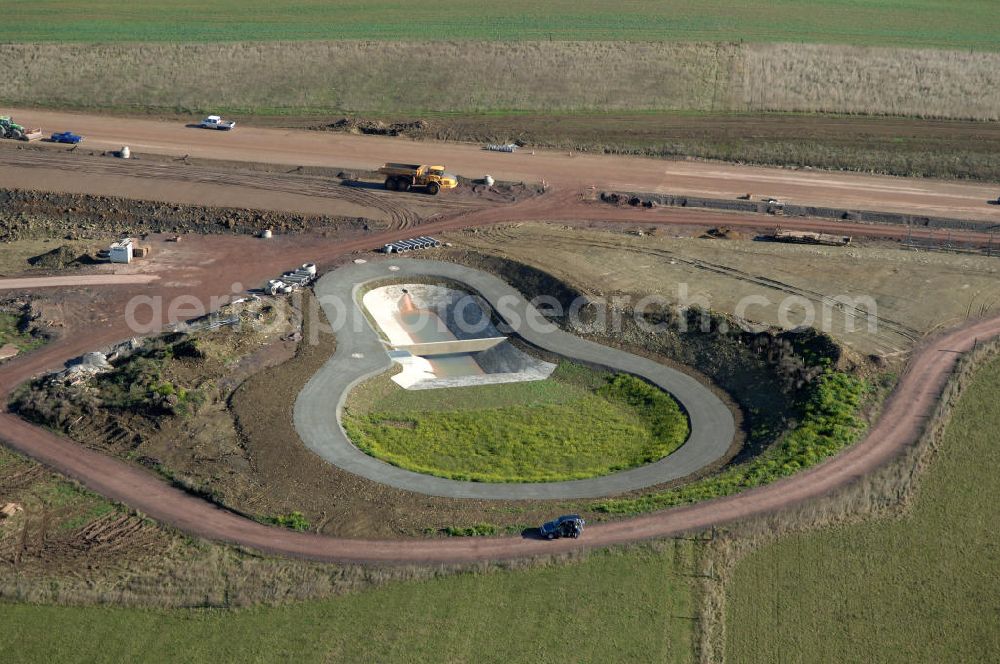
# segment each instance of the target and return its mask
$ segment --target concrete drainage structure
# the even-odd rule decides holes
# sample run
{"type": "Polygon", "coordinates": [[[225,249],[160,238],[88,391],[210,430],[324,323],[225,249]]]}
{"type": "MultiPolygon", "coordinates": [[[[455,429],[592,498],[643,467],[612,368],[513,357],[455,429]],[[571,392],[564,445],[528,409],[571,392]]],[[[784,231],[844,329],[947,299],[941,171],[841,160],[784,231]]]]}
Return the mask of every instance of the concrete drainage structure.
{"type": "Polygon", "coordinates": [[[338,337],[335,355],[308,381],[295,402],[294,424],[305,445],[325,460],[349,472],[397,488],[435,496],[480,499],[568,499],[606,497],[673,481],[690,475],[725,458],[735,436],[735,421],[729,409],[708,387],[688,375],[648,359],[582,339],[559,329],[547,320],[517,290],[493,275],[452,263],[406,259],[345,266],[323,276],[315,285],[317,296],[338,337]],[[600,477],[551,483],[499,484],[458,481],[407,471],[365,454],[351,443],[341,424],[341,414],[348,394],[356,385],[391,368],[393,362],[385,343],[363,312],[363,294],[381,282],[404,283],[409,280],[461,284],[499,313],[498,333],[518,336],[536,347],[581,363],[640,376],[675,396],[689,417],[691,434],[681,448],[657,462],[600,477]]]}
{"type": "Polygon", "coordinates": [[[389,351],[389,357],[404,369],[391,379],[406,389],[426,389],[541,380],[549,377],[557,365],[538,360],[521,351],[497,330],[491,319],[489,304],[473,294],[445,286],[425,284],[407,284],[376,287],[363,295],[362,303],[373,319],[389,351]]]}

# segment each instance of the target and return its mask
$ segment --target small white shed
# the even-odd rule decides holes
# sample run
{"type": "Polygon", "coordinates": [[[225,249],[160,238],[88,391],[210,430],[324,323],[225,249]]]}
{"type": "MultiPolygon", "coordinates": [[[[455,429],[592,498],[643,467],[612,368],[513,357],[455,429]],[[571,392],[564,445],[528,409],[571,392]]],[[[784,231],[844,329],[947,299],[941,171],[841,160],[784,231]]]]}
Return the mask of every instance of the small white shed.
{"type": "Polygon", "coordinates": [[[115,263],[130,263],[133,257],[133,244],[131,239],[127,238],[112,244],[109,252],[110,262],[115,263]]]}

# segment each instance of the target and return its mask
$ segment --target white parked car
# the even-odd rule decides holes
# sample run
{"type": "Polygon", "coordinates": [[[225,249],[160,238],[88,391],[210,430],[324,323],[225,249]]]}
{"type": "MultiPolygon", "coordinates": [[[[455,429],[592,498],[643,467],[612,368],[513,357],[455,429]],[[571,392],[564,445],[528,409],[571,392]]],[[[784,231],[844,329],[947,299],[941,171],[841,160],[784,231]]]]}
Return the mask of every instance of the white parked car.
{"type": "Polygon", "coordinates": [[[210,115],[203,120],[199,125],[201,128],[223,130],[232,130],[236,126],[236,122],[231,120],[223,120],[219,115],[210,115]]]}

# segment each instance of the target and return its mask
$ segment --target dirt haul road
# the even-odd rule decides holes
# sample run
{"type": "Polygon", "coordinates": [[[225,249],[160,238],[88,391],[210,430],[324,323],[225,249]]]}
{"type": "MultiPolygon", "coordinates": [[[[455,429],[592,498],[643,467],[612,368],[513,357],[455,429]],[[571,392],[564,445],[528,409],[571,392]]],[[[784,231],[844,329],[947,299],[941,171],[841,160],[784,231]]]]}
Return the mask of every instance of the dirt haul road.
{"type": "MultiPolygon", "coordinates": [[[[772,230],[777,222],[787,229],[809,230],[854,236],[898,239],[953,240],[957,243],[987,246],[992,240],[991,233],[880,224],[870,224],[815,218],[778,218],[768,215],[666,207],[652,209],[614,206],[589,200],[594,192],[582,193],[568,185],[551,189],[544,195],[525,198],[515,204],[473,199],[458,200],[451,195],[432,197],[339,185],[327,179],[290,173],[242,172],[235,174],[223,165],[192,167],[181,163],[167,164],[136,160],[130,162],[57,150],[0,150],[0,180],[5,186],[37,191],[130,198],[137,200],[216,207],[225,206],[299,214],[362,215],[368,219],[385,220],[401,234],[384,238],[384,242],[409,236],[417,224],[423,234],[489,224],[522,221],[554,221],[570,223],[628,223],[705,228],[725,226],[757,230],[772,230]]],[[[380,246],[375,236],[365,248],[380,246]]]]}
{"type": "Polygon", "coordinates": [[[876,425],[862,442],[819,466],[773,484],[730,497],[590,527],[582,539],[550,542],[523,538],[467,538],[391,540],[335,539],[269,527],[219,508],[164,483],[143,470],[101,454],[7,414],[0,414],[0,431],[13,447],[86,484],[89,488],[193,535],[236,543],[273,553],[318,560],[389,563],[451,563],[541,555],[675,535],[793,506],[835,490],[880,467],[916,440],[935,406],[960,354],[972,348],[976,341],[1000,335],[1000,317],[972,323],[927,343],[916,353],[876,425]]]}
{"type": "Polygon", "coordinates": [[[474,209],[496,201],[487,196],[453,195],[445,196],[415,196],[388,191],[368,183],[347,187],[331,175],[307,174],[282,166],[270,169],[224,162],[198,165],[183,159],[164,157],[124,160],[72,150],[23,148],[19,144],[8,141],[0,144],[0,182],[5,189],[111,196],[171,203],[365,218],[398,226],[408,226],[434,214],[474,209]]]}
{"type": "Polygon", "coordinates": [[[415,141],[398,138],[245,127],[228,132],[193,129],[181,123],[11,108],[9,112],[25,125],[70,129],[87,137],[81,150],[117,150],[127,144],[133,152],[276,164],[370,169],[388,161],[444,163],[450,170],[472,178],[488,173],[503,180],[545,182],[576,190],[590,185],[611,189],[728,198],[746,194],[777,197],[785,202],[839,208],[885,211],[970,219],[1000,224],[1000,207],[987,204],[997,196],[996,186],[965,183],[729,165],[689,161],[666,161],[634,157],[576,154],[546,150],[522,151],[512,154],[487,152],[474,145],[415,141]]]}

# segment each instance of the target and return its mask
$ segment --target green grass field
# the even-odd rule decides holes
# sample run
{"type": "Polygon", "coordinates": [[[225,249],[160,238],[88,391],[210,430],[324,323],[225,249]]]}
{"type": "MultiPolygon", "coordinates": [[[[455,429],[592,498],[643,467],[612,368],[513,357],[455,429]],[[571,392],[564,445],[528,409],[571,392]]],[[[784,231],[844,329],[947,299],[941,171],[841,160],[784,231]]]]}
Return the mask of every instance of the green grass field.
{"type": "Polygon", "coordinates": [[[657,553],[647,549],[592,554],[581,563],[509,572],[464,575],[400,584],[384,589],[327,600],[280,607],[232,611],[212,610],[160,611],[0,604],[0,652],[6,663],[65,661],[108,662],[136,661],[153,662],[534,662],[543,661],[606,662],[688,662],[693,660],[693,619],[696,604],[694,543],[678,540],[657,553]]]}
{"type": "Polygon", "coordinates": [[[403,468],[446,478],[488,482],[541,482],[592,477],[658,460],[674,451],[688,436],[688,422],[676,402],[669,395],[631,376],[611,376],[565,363],[546,381],[407,392],[382,376],[351,397],[342,422],[352,439],[364,452],[403,468]]]}
{"type": "Polygon", "coordinates": [[[570,40],[812,42],[987,49],[1000,49],[996,4],[990,0],[895,0],[891,2],[860,2],[856,0],[700,1],[696,0],[628,1],[611,5],[593,0],[554,0],[544,3],[519,0],[493,4],[464,0],[416,5],[396,0],[352,1],[296,0],[279,4],[262,0],[219,0],[213,3],[172,0],[143,4],[141,11],[125,0],[10,0],[4,4],[4,20],[0,28],[0,41],[32,42],[45,41],[105,42],[136,41],[397,40],[570,40]]]}
{"type": "Polygon", "coordinates": [[[937,456],[922,479],[914,508],[905,518],[880,520],[787,537],[750,555],[737,566],[727,592],[727,657],[731,662],[845,662],[852,661],[903,662],[978,662],[992,660],[1000,650],[1000,613],[996,610],[1000,589],[1000,533],[996,527],[996,497],[1000,491],[1000,450],[995,432],[1000,428],[1000,358],[980,369],[956,407],[937,456]]]}

